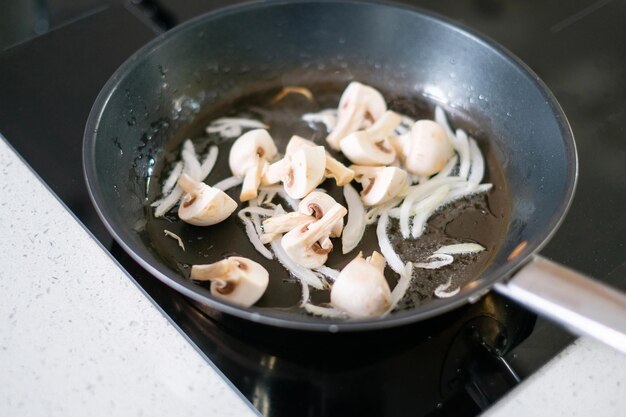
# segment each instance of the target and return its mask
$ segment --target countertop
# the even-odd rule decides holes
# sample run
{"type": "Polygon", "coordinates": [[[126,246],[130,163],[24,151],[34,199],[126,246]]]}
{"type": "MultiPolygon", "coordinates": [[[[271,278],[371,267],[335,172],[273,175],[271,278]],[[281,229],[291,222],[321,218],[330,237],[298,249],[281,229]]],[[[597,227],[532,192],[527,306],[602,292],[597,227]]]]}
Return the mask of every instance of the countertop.
{"type": "MultiPolygon", "coordinates": [[[[258,414],[210,362],[195,349],[143,292],[4,141],[0,140],[0,229],[3,233],[0,245],[0,371],[0,415],[12,416],[67,415],[96,416],[122,415],[249,416],[258,414]]],[[[491,416],[615,416],[626,410],[626,356],[583,337],[512,391],[484,415],[491,416]]]]}

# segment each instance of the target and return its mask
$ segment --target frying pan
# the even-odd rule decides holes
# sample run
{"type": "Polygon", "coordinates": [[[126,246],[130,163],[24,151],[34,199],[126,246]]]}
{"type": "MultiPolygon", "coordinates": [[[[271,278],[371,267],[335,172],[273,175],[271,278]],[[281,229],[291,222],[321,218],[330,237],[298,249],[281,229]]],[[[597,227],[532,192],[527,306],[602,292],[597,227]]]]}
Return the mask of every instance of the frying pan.
{"type": "MultiPolygon", "coordinates": [[[[99,215],[118,243],[143,267],[171,287],[214,310],[263,324],[303,330],[334,332],[388,328],[433,317],[477,299],[493,289],[579,332],[590,335],[626,352],[626,296],[536,255],[560,224],[573,197],[577,175],[577,160],[574,139],[566,118],[551,92],[528,67],[500,46],[469,29],[427,12],[398,5],[348,1],[280,1],[249,4],[224,9],[196,18],[160,36],[129,58],[104,86],[91,111],[84,136],[84,168],[90,195],[99,215]],[[294,85],[327,80],[346,83],[352,79],[394,91],[410,91],[458,110],[480,124],[503,170],[509,193],[511,209],[506,238],[486,269],[451,298],[436,300],[374,320],[342,321],[308,316],[294,310],[242,308],[219,301],[205,288],[191,282],[161,258],[137,230],[148,214],[146,195],[148,176],[170,138],[196,120],[199,109],[226,104],[261,85],[294,85]],[[479,94],[489,100],[477,100],[479,94]]],[[[221,244],[215,236],[210,244],[221,244]]],[[[231,175],[225,169],[222,178],[231,175]]]]}

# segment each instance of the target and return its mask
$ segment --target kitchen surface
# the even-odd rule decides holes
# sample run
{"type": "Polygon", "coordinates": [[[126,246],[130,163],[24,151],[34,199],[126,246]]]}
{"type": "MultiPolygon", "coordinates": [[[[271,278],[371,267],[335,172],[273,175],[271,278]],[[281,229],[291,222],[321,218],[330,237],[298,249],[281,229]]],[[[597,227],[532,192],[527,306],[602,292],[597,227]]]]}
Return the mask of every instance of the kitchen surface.
{"type": "MultiPolygon", "coordinates": [[[[625,408],[626,357],[587,338],[579,339],[553,323],[496,294],[432,320],[372,334],[313,335],[256,326],[208,311],[150,276],[115,243],[99,219],[88,196],[82,173],[82,136],[88,113],[101,87],[120,64],[138,48],[167,29],[230,2],[194,1],[25,1],[28,6],[9,8],[8,17],[19,24],[0,26],[0,171],[0,229],[5,234],[0,244],[0,384],[0,415],[151,415],[392,416],[618,415],[625,408]]],[[[578,188],[568,216],[542,255],[626,291],[626,212],[626,142],[623,121],[626,114],[626,33],[624,1],[523,2],[479,0],[466,2],[438,1],[406,2],[451,18],[496,40],[528,64],[552,90],[572,125],[580,160],[578,188]]]]}

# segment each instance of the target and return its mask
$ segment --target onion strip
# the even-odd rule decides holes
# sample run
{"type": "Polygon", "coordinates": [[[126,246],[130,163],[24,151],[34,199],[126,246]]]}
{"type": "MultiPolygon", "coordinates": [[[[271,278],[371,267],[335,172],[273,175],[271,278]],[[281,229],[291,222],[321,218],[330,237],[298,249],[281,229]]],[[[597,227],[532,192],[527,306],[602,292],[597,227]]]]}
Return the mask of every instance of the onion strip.
{"type": "Polygon", "coordinates": [[[366,227],[365,209],[358,193],[351,184],[346,184],[343,189],[343,194],[348,207],[348,215],[347,222],[343,230],[342,237],[342,253],[346,254],[354,249],[360,243],[366,227]]]}
{"type": "Polygon", "coordinates": [[[483,178],[485,169],[485,164],[483,156],[481,151],[476,141],[472,138],[470,138],[469,147],[471,163],[471,170],[468,178],[468,182],[471,188],[475,188],[479,185],[483,178]]]}
{"type": "Polygon", "coordinates": [[[201,180],[203,180],[208,177],[208,176],[212,171],[216,163],[218,157],[219,151],[217,146],[211,146],[208,151],[206,156],[200,167],[201,175],[201,180]]]}
{"type": "Polygon", "coordinates": [[[340,273],[341,272],[337,270],[324,265],[320,267],[315,269],[316,272],[318,272],[322,274],[326,277],[334,281],[336,280],[340,273]]]}
{"type": "Polygon", "coordinates": [[[243,221],[248,238],[258,252],[266,258],[270,260],[273,259],[273,255],[263,244],[260,240],[258,232],[256,227],[252,220],[247,217],[247,212],[243,210],[238,211],[238,217],[243,221]]]}
{"type": "Polygon", "coordinates": [[[243,179],[235,176],[231,176],[221,180],[213,185],[213,187],[219,189],[223,191],[226,191],[230,189],[240,185],[243,181],[243,179]]]}
{"type": "Polygon", "coordinates": [[[442,178],[449,177],[452,173],[458,162],[458,157],[457,155],[453,155],[448,161],[446,165],[441,171],[431,178],[431,180],[436,180],[442,178]]]}
{"type": "Polygon", "coordinates": [[[444,202],[443,205],[449,204],[457,200],[477,194],[489,191],[494,185],[490,183],[484,183],[486,184],[481,184],[474,188],[470,188],[469,186],[456,189],[453,190],[449,193],[444,202]]]}
{"type": "Polygon", "coordinates": [[[403,267],[398,281],[391,293],[391,302],[389,307],[385,315],[390,313],[396,308],[398,303],[403,299],[410,286],[413,276],[413,265],[411,262],[407,262],[403,267]]]}
{"type": "Polygon", "coordinates": [[[452,282],[451,276],[446,283],[439,286],[435,289],[434,294],[439,298],[447,298],[451,297],[455,295],[460,292],[460,286],[455,289],[451,291],[447,292],[448,288],[451,286],[452,282]]]}
{"type": "Polygon", "coordinates": [[[199,161],[193,144],[190,139],[185,140],[181,154],[184,165],[184,171],[192,178],[197,181],[202,181],[202,171],[200,161],[199,161]]]}
{"type": "Polygon", "coordinates": [[[434,179],[421,184],[410,187],[408,193],[400,207],[400,228],[403,238],[408,239],[410,234],[409,216],[415,202],[419,201],[434,191],[437,187],[449,184],[460,183],[464,180],[456,176],[454,177],[449,177],[434,179]]]}
{"type": "Polygon", "coordinates": [[[241,135],[244,128],[251,129],[259,128],[267,130],[268,126],[258,120],[242,118],[236,118],[224,117],[214,120],[205,130],[207,134],[217,133],[221,136],[228,139],[237,137],[241,135]]]}
{"type": "Polygon", "coordinates": [[[467,134],[461,129],[456,129],[456,141],[454,144],[455,149],[456,149],[460,159],[459,171],[458,176],[464,179],[467,179],[470,169],[471,160],[470,159],[470,149],[469,140],[467,134]]]}
{"type": "Polygon", "coordinates": [[[462,243],[460,244],[455,244],[451,245],[443,246],[434,252],[434,254],[461,255],[480,253],[486,249],[483,246],[475,243],[462,243]]]}
{"type": "Polygon", "coordinates": [[[304,303],[303,308],[310,314],[322,317],[333,318],[347,318],[347,314],[333,307],[324,307],[311,304],[307,302],[308,303],[304,303]]]}
{"type": "Polygon", "coordinates": [[[178,161],[170,172],[169,176],[168,176],[163,185],[162,190],[162,195],[168,195],[176,185],[179,178],[183,171],[183,165],[182,161],[178,161]]]}
{"type": "Polygon", "coordinates": [[[405,266],[398,254],[394,250],[390,242],[387,232],[388,220],[389,218],[388,211],[384,211],[380,217],[377,225],[376,232],[380,249],[388,264],[397,274],[402,274],[405,269],[405,266]]]}
{"type": "Polygon", "coordinates": [[[168,236],[176,240],[177,240],[179,247],[184,251],[185,251],[185,247],[183,242],[181,238],[179,236],[172,232],[166,229],[164,229],[164,232],[165,236],[168,236]]]}
{"type": "Polygon", "coordinates": [[[432,259],[432,261],[425,263],[415,263],[414,266],[421,269],[438,269],[448,265],[452,263],[454,259],[451,255],[447,254],[439,253],[435,253],[426,259],[432,259]]]}
{"type": "Polygon", "coordinates": [[[450,186],[444,185],[437,189],[429,196],[420,201],[416,207],[415,210],[417,214],[413,217],[413,221],[411,233],[411,237],[415,239],[420,237],[423,233],[428,220],[437,209],[442,206],[450,190],[450,186]]]}
{"type": "Polygon", "coordinates": [[[321,123],[325,125],[327,131],[330,132],[334,129],[337,121],[337,114],[338,112],[336,108],[329,108],[316,113],[304,113],[301,119],[309,124],[317,123],[321,123]]]}
{"type": "Polygon", "coordinates": [[[280,239],[275,239],[270,244],[278,260],[290,273],[305,284],[317,289],[323,289],[324,287],[322,280],[311,270],[295,263],[288,255],[282,246],[280,239]]]}

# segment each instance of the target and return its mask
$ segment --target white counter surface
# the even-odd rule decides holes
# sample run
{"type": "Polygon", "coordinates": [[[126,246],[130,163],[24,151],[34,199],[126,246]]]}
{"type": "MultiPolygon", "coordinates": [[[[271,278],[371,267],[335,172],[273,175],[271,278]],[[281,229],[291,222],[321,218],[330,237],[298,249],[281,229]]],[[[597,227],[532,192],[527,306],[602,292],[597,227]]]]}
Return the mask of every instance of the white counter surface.
{"type": "MultiPolygon", "coordinates": [[[[0,139],[0,309],[0,416],[120,416],[135,415],[158,416],[253,416],[258,414],[209,361],[195,350],[186,339],[152,303],[127,275],[5,143],[0,139]]],[[[626,414],[626,357],[587,339],[581,339],[514,390],[485,414],[489,416],[617,416],[626,414]]]]}

